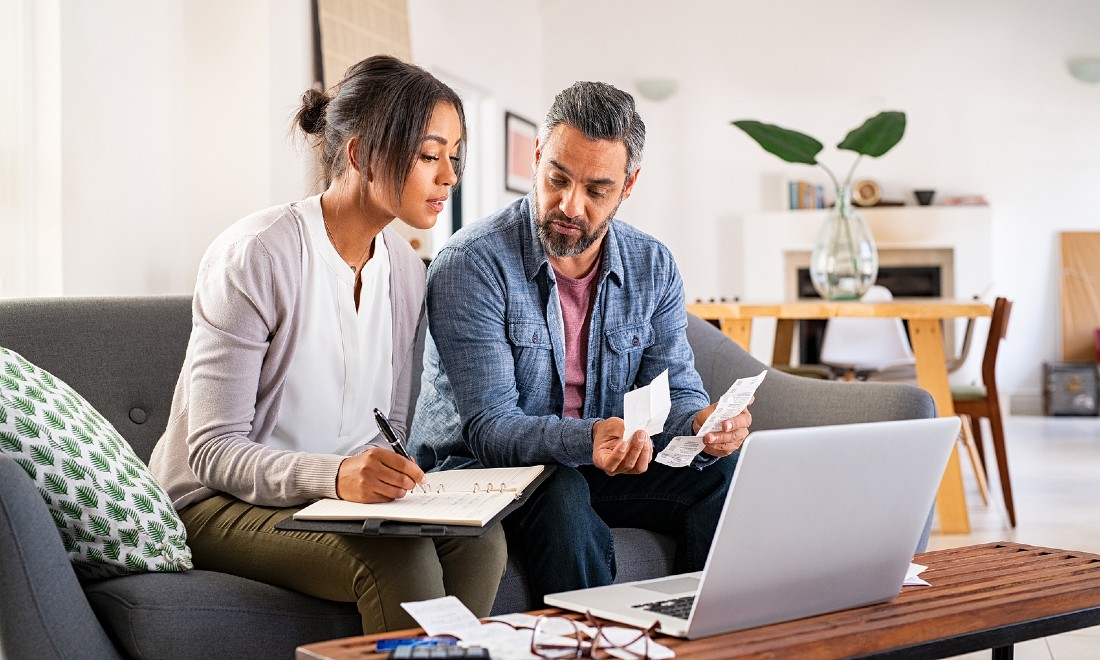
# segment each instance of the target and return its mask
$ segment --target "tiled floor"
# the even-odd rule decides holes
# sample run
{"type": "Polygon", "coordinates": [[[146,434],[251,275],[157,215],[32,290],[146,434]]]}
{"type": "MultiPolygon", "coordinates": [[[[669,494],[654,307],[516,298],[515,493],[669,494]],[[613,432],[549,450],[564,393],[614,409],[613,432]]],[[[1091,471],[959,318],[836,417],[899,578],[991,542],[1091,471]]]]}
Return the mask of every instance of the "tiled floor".
{"type": "MultiPolygon", "coordinates": [[[[994,464],[989,463],[992,495],[989,507],[982,506],[973,471],[965,456],[962,463],[972,533],[947,535],[934,532],[929,544],[930,550],[1001,540],[1006,540],[1065,549],[1100,553],[1100,418],[1066,417],[1018,417],[1007,419],[1005,433],[1017,520],[1017,529],[1009,528],[994,464]]],[[[1019,644],[1015,648],[1016,660],[1092,660],[1100,657],[1100,626],[1019,644]]],[[[972,660],[991,657],[990,651],[957,656],[972,660]]],[[[986,457],[993,456],[986,427],[986,457]]]]}

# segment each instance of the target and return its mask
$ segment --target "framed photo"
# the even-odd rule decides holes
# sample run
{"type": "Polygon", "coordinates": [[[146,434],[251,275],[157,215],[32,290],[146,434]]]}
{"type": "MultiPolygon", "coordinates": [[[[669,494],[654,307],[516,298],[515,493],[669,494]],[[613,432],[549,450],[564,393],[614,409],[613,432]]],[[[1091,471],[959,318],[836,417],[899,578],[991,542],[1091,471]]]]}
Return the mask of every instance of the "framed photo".
{"type": "Polygon", "coordinates": [[[505,111],[505,166],[504,170],[505,178],[505,187],[507,191],[524,194],[531,190],[533,174],[532,167],[536,134],[536,124],[515,114],[505,111]]]}

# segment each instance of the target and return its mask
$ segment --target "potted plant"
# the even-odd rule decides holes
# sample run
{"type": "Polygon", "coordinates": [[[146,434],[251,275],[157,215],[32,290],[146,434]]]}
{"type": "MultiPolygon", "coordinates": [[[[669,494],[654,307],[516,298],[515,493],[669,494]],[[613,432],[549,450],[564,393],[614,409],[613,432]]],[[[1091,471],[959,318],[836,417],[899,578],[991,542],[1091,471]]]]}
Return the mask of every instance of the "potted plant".
{"type": "Polygon", "coordinates": [[[856,168],[863,156],[878,157],[884,155],[900,141],[904,133],[906,122],[905,113],[897,111],[883,111],[852,131],[837,145],[838,149],[858,153],[843,182],[817,157],[824,147],[820,141],[801,132],[753,120],[738,120],[730,122],[755,140],[762,148],[787,162],[820,166],[828,175],[836,189],[836,202],[820,231],[811,256],[810,271],[812,282],[819,295],[828,300],[858,299],[875,281],[878,268],[877,250],[863,215],[853,209],[851,201],[851,181],[856,168]]]}

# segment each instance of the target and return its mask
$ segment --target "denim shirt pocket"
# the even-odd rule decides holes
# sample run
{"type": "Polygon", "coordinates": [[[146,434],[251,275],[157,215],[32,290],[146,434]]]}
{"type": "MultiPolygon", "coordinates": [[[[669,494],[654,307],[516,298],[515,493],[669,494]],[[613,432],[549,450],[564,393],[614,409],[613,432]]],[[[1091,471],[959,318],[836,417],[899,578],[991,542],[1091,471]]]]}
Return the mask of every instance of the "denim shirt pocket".
{"type": "Polygon", "coordinates": [[[605,363],[606,383],[613,392],[626,392],[631,388],[637,375],[644,350],[654,343],[651,324],[642,323],[605,330],[605,335],[608,351],[605,363]]]}
{"type": "Polygon", "coordinates": [[[509,336],[515,364],[515,377],[518,391],[528,393],[549,393],[555,376],[555,368],[551,342],[547,324],[542,319],[534,320],[517,319],[509,321],[509,336]]]}

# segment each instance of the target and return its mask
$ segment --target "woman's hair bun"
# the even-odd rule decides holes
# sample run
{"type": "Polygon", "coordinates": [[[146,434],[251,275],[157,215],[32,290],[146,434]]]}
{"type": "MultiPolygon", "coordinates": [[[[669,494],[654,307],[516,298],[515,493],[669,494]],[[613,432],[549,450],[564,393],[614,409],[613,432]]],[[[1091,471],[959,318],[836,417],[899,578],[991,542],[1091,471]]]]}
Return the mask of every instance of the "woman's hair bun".
{"type": "Polygon", "coordinates": [[[304,93],[301,98],[301,106],[295,119],[303,131],[308,134],[318,134],[324,131],[326,120],[326,109],[330,99],[324,92],[311,88],[304,93]]]}

